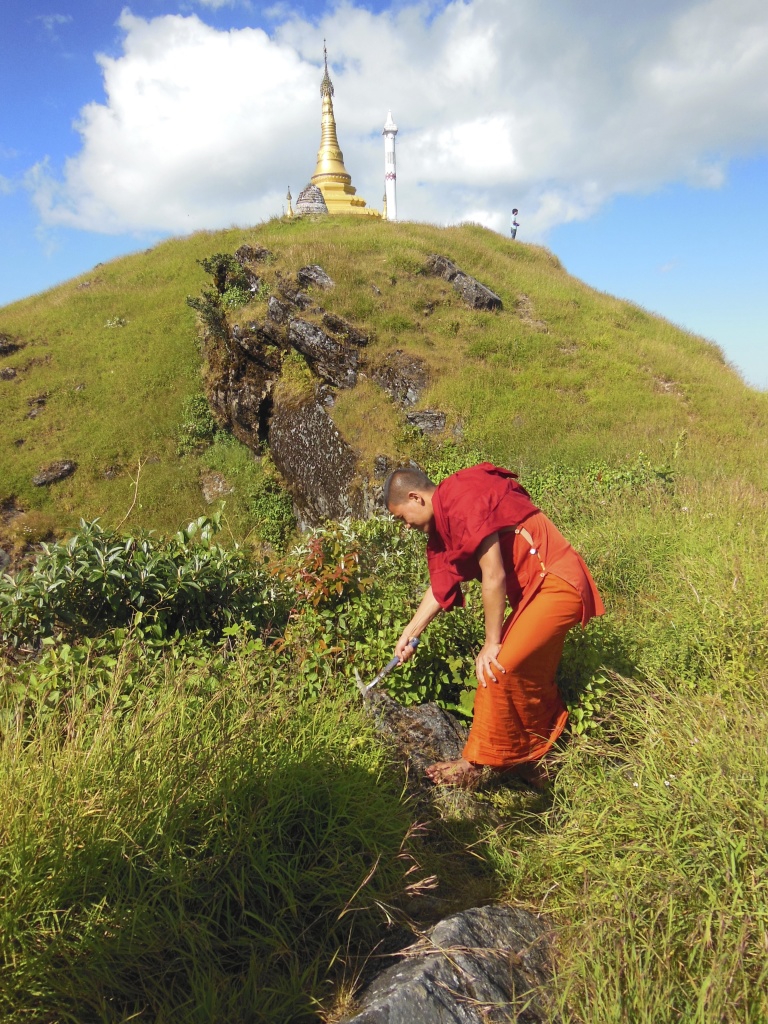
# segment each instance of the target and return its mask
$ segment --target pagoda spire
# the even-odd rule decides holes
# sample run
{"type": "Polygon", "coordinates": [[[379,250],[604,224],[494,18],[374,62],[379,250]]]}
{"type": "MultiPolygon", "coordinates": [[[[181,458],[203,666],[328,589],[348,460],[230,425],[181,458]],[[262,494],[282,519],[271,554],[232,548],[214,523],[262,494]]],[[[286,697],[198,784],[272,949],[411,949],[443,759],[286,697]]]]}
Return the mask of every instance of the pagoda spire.
{"type": "Polygon", "coordinates": [[[351,178],[344,165],[343,155],[338,142],[332,98],[334,94],[334,88],[328,71],[327,50],[324,39],[324,74],[320,89],[322,101],[321,140],[315,171],[311,179],[311,184],[318,185],[325,194],[324,184],[337,183],[345,186],[344,191],[354,196],[356,191],[351,185],[351,178]]]}
{"type": "Polygon", "coordinates": [[[380,216],[378,212],[367,208],[365,200],[358,196],[350,175],[346,169],[342,152],[339,145],[333,106],[334,87],[329,73],[327,47],[324,39],[324,72],[320,87],[322,103],[321,136],[315,171],[309,182],[320,189],[330,214],[362,214],[376,217],[380,216]]]}

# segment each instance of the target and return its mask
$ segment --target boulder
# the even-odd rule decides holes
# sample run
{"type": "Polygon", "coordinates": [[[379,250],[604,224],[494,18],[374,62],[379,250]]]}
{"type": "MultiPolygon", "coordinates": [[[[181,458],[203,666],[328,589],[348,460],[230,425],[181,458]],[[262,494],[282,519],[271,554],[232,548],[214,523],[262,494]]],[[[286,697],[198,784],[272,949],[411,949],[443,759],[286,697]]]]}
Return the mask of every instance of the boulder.
{"type": "Polygon", "coordinates": [[[263,262],[270,258],[273,254],[267,249],[260,246],[254,246],[247,244],[243,244],[234,252],[234,257],[240,265],[244,267],[249,264],[263,262]]]}
{"type": "Polygon", "coordinates": [[[27,403],[30,408],[25,418],[30,419],[35,419],[42,411],[46,405],[48,396],[46,392],[39,395],[28,399],[27,403]]]}
{"type": "Polygon", "coordinates": [[[23,344],[17,340],[10,337],[9,335],[0,333],[0,357],[11,355],[23,347],[23,344]]]}
{"type": "Polygon", "coordinates": [[[541,1024],[552,1020],[541,994],[551,978],[550,953],[547,929],[539,917],[527,910],[511,906],[487,906],[466,910],[440,921],[420,941],[402,952],[403,959],[380,974],[361,994],[358,1012],[344,1018],[341,1024],[508,1024],[513,1020],[523,1024],[541,1024]]]}
{"type": "Polygon", "coordinates": [[[438,410],[422,410],[417,412],[407,413],[406,418],[407,422],[418,429],[423,433],[428,434],[437,434],[444,430],[446,423],[446,414],[438,410]]]}
{"type": "Polygon", "coordinates": [[[300,268],[297,274],[297,281],[300,288],[306,288],[313,286],[326,290],[334,287],[334,282],[326,272],[318,265],[310,265],[300,268]]]}
{"type": "Polygon", "coordinates": [[[342,344],[317,325],[295,317],[288,325],[288,341],[298,351],[305,356],[313,371],[333,386],[347,388],[353,387],[357,381],[358,354],[355,348],[342,344]]]}
{"type": "Polygon", "coordinates": [[[474,278],[464,272],[447,257],[435,254],[428,258],[428,267],[432,273],[451,283],[462,298],[464,302],[474,309],[490,310],[501,309],[503,305],[501,298],[474,278]]]}
{"type": "Polygon", "coordinates": [[[271,295],[268,300],[267,307],[267,316],[273,322],[279,325],[284,325],[291,319],[294,313],[294,309],[291,304],[278,300],[276,296],[271,295]]]}
{"type": "MultiPolygon", "coordinates": [[[[423,781],[426,768],[437,761],[460,759],[467,737],[467,729],[457,718],[433,702],[417,705],[403,706],[387,694],[385,690],[374,688],[367,697],[378,731],[382,733],[393,747],[395,753],[409,768],[414,779],[419,782],[423,781]]],[[[426,783],[431,792],[434,788],[432,783],[426,783]]]]}
{"type": "Polygon", "coordinates": [[[290,486],[300,520],[311,525],[318,524],[328,518],[361,517],[368,513],[365,494],[355,485],[357,462],[356,454],[339,433],[327,412],[313,395],[298,401],[281,398],[277,392],[269,428],[270,451],[276,466],[290,486]]]}
{"type": "Polygon", "coordinates": [[[362,347],[366,346],[369,341],[369,337],[350,324],[342,318],[334,314],[328,313],[324,313],[322,320],[323,326],[334,334],[342,336],[347,343],[362,347]]]}
{"type": "Polygon", "coordinates": [[[253,360],[243,357],[230,361],[207,385],[207,395],[210,408],[219,425],[228,429],[244,444],[252,448],[257,447],[263,430],[264,409],[268,404],[276,374],[253,360]]]}
{"type": "Polygon", "coordinates": [[[208,470],[202,474],[200,481],[203,498],[207,504],[211,504],[219,500],[232,493],[234,489],[222,474],[212,470],[208,470]]]}
{"type": "Polygon", "coordinates": [[[41,468],[38,474],[32,478],[33,485],[38,487],[47,486],[64,479],[73,474],[77,468],[77,463],[71,460],[59,460],[53,462],[46,466],[41,468]]]}
{"type": "Polygon", "coordinates": [[[0,381],[6,381],[14,379],[17,375],[17,370],[12,367],[5,367],[0,369],[0,381]]]}
{"type": "Polygon", "coordinates": [[[428,376],[425,363],[419,357],[407,355],[401,350],[396,350],[387,354],[383,363],[371,367],[369,373],[372,380],[377,384],[401,407],[412,406],[417,402],[428,381],[428,376]]]}

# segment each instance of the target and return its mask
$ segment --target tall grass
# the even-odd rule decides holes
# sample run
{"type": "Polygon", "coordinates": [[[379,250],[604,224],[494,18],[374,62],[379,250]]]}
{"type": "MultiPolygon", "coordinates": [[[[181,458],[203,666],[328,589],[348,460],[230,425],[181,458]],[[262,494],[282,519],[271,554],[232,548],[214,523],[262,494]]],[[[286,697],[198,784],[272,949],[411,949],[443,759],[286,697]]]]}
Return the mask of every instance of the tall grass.
{"type": "Polygon", "coordinates": [[[410,815],[359,710],[335,700],[296,707],[290,684],[262,677],[246,659],[216,681],[207,677],[205,665],[133,678],[130,691],[141,696],[125,709],[119,663],[108,703],[89,700],[87,674],[75,684],[59,714],[5,720],[0,751],[0,784],[6,796],[0,809],[0,1015],[4,1021],[279,1021],[312,1019],[337,964],[375,934],[387,912],[380,910],[404,891],[410,815]]]}
{"type": "Polygon", "coordinates": [[[632,1021],[641,1024],[708,1024],[713,1021],[761,1024],[768,1018],[768,757],[765,740],[768,723],[768,701],[764,679],[726,697],[693,694],[618,679],[610,712],[599,736],[572,743],[562,757],[553,807],[542,819],[531,820],[529,830],[492,840],[492,858],[506,879],[508,897],[543,902],[559,929],[558,1004],[562,1012],[595,1024],[632,1021]]]}

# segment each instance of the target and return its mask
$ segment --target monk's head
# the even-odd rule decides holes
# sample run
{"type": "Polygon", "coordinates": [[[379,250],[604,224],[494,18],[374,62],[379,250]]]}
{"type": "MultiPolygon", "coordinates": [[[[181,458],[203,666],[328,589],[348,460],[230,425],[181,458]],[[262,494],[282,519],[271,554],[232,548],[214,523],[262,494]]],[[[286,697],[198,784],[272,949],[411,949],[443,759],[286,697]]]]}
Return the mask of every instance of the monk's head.
{"type": "Polygon", "coordinates": [[[436,488],[423,471],[408,467],[395,470],[390,474],[385,483],[383,491],[384,503],[391,514],[410,528],[417,529],[428,533],[434,520],[432,496],[436,488]]]}

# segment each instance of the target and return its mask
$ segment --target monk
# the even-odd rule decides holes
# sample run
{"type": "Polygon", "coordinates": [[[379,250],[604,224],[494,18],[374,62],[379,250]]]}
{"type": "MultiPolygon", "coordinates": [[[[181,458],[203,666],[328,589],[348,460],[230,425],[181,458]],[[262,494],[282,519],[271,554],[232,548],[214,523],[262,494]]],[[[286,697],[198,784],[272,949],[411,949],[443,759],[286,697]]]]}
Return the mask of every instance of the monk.
{"type": "Polygon", "coordinates": [[[554,679],[568,629],[604,613],[604,606],[585,563],[548,518],[536,506],[511,471],[484,462],[451,475],[435,486],[421,470],[403,467],[390,474],[384,486],[384,501],[391,514],[407,526],[428,534],[427,553],[430,585],[397,643],[395,653],[403,664],[414,652],[410,644],[441,611],[464,605],[461,582],[480,579],[485,623],[485,641],[475,660],[477,682],[473,723],[461,759],[432,764],[426,771],[434,784],[474,788],[489,771],[514,774],[535,788],[544,788],[549,775],[542,761],[566,726],[567,711],[554,679]]]}

